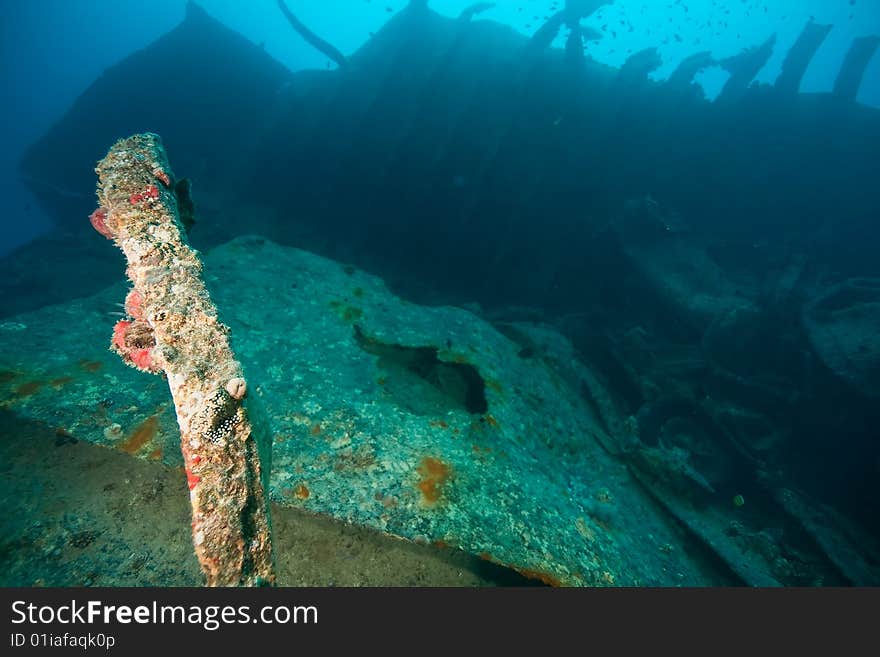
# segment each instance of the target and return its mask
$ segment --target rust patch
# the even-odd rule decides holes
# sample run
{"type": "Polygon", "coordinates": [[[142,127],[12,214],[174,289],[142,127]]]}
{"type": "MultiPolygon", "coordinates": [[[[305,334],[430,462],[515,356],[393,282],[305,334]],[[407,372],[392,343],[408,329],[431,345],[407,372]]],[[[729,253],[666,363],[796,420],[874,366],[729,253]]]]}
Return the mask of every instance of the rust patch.
{"type": "Polygon", "coordinates": [[[308,499],[310,496],[310,491],[304,483],[299,483],[294,489],[294,495],[297,499],[304,500],[308,499]]]}
{"type": "Polygon", "coordinates": [[[62,376],[51,380],[49,383],[53,388],[57,388],[59,389],[66,385],[70,383],[74,380],[72,376],[62,376]]]}
{"type": "Polygon", "coordinates": [[[562,582],[557,577],[545,572],[537,570],[525,568],[513,567],[515,571],[527,578],[539,581],[549,586],[558,588],[563,586],[562,582]]]}
{"type": "Polygon", "coordinates": [[[159,447],[150,452],[148,458],[151,460],[161,460],[163,455],[163,451],[161,447],[159,447]]]}
{"type": "Polygon", "coordinates": [[[428,505],[433,505],[437,503],[441,496],[443,487],[451,475],[451,467],[440,459],[428,456],[422,459],[417,469],[421,477],[417,487],[422,494],[423,502],[428,505]]]}
{"type": "Polygon", "coordinates": [[[322,430],[320,423],[316,423],[311,427],[310,434],[313,436],[318,436],[321,434],[322,430]]]}
{"type": "Polygon", "coordinates": [[[441,428],[445,429],[449,427],[448,423],[443,420],[431,420],[429,424],[430,424],[431,427],[437,428],[441,428]]]}
{"type": "Polygon", "coordinates": [[[125,441],[119,445],[119,449],[130,454],[135,454],[145,445],[149,443],[156,437],[158,430],[158,415],[152,415],[135,428],[125,441]]]}

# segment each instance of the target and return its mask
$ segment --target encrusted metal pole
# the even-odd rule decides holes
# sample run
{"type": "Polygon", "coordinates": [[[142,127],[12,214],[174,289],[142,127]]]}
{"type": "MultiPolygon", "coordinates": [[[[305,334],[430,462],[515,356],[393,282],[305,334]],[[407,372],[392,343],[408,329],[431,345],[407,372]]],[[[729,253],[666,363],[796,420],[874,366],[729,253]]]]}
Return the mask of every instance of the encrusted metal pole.
{"type": "MultiPolygon", "coordinates": [[[[215,308],[201,278],[202,264],[185,240],[177,197],[188,190],[185,180],[176,185],[159,135],[146,133],[118,141],[97,167],[99,208],[90,216],[93,227],[106,237],[113,240],[128,259],[127,274],[133,285],[124,302],[129,319],[120,320],[114,328],[111,346],[129,365],[151,373],[165,373],[175,405],[192,507],[192,528],[195,551],[209,586],[267,585],[274,583],[269,513],[257,444],[245,404],[248,387],[228,342],[228,328],[219,322],[215,308]]],[[[189,200],[181,198],[181,206],[186,206],[189,200]]]]}

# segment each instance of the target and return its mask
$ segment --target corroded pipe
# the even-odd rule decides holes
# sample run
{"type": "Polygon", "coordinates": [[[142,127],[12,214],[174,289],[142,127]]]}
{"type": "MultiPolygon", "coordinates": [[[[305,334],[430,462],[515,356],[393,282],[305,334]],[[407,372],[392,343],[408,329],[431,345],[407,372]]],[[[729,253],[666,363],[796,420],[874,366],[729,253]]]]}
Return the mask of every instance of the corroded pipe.
{"type": "Polygon", "coordinates": [[[130,366],[166,376],[175,406],[192,508],[192,529],[195,551],[209,586],[242,586],[272,584],[274,580],[269,512],[263,485],[257,441],[245,404],[248,386],[228,342],[228,328],[221,323],[201,277],[202,264],[185,240],[171,170],[159,137],[149,132],[118,141],[97,167],[99,208],[91,217],[93,227],[120,247],[128,262],[127,275],[133,284],[124,304],[129,318],[117,322],[110,345],[130,366]]]}

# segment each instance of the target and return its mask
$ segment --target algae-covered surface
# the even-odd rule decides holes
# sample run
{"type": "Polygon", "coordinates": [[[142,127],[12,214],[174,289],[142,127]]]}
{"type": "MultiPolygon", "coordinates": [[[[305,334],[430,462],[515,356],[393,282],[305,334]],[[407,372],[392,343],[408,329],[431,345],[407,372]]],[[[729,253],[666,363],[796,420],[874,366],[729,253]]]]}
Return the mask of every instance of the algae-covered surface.
{"type": "MultiPolygon", "coordinates": [[[[250,383],[251,403],[258,406],[272,441],[270,492],[273,502],[425,544],[456,548],[549,584],[598,585],[687,585],[723,583],[691,550],[675,522],[656,505],[623,464],[601,447],[606,429],[583,390],[561,374],[566,365],[516,343],[473,314],[460,308],[419,306],[398,298],[377,278],[349,266],[254,237],[243,236],[204,255],[205,278],[250,383]]],[[[46,428],[63,440],[82,441],[152,461],[180,480],[180,490],[163,490],[159,496],[185,498],[176,424],[165,380],[127,367],[106,348],[124,290],[121,282],[96,295],[11,318],[0,325],[0,404],[17,418],[46,428]]],[[[182,533],[189,525],[181,513],[182,533]]]]}

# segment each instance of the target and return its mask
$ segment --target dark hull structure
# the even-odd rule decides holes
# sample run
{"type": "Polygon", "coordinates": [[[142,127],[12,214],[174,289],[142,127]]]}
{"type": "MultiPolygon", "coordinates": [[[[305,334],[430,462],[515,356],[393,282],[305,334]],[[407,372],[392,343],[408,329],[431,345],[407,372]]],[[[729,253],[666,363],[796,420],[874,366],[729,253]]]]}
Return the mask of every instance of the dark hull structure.
{"type": "Polygon", "coordinates": [[[93,165],[116,139],[133,132],[159,132],[180,173],[191,178],[198,219],[190,235],[195,247],[207,249],[243,233],[255,233],[370,270],[403,296],[425,303],[467,305],[502,329],[522,321],[547,323],[565,334],[613,396],[607,449],[625,461],[655,498],[690,531],[701,534],[693,511],[657,472],[655,454],[674,447],[692,454],[708,495],[731,495],[730,481],[748,481],[766,517],[790,517],[851,584],[871,582],[879,555],[869,547],[880,533],[878,406],[880,391],[880,263],[878,251],[880,111],[853,101],[873,42],[856,43],[834,94],[799,94],[799,79],[828,30],[810,23],[787,59],[778,86],[752,86],[753,74],[769,56],[772,43],[721,63],[732,75],[717,102],[708,102],[691,77],[711,60],[704,56],[666,83],[652,81],[650,53],[617,70],[536,43],[492,21],[446,19],[415,4],[396,15],[338,70],[292,72],[191,4],[185,20],[174,31],[108,70],[22,159],[21,174],[60,227],[57,234],[14,253],[4,261],[4,316],[68,298],[75,293],[63,271],[77,267],[76,295],[90,294],[115,281],[119,267],[112,249],[96,242],[85,218],[93,209],[93,165]],[[641,449],[623,439],[625,421],[635,427],[641,449]],[[833,546],[837,540],[863,546],[843,557],[833,546]],[[53,270],[28,265],[53,252],[53,270]],[[784,488],[805,491],[798,499],[778,493],[784,488]],[[36,284],[45,294],[15,294],[36,284]]]}

